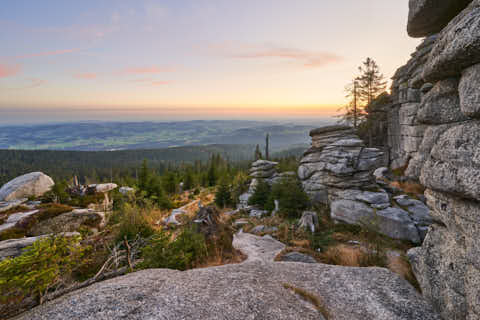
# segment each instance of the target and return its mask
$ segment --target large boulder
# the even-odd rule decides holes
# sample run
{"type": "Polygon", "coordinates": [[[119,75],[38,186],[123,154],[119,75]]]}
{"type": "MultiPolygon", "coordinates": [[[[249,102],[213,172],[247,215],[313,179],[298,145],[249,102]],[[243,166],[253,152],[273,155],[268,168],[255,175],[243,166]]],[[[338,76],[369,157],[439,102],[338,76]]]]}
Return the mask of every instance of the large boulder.
{"type": "Polygon", "coordinates": [[[367,205],[362,202],[357,201],[347,200],[342,199],[333,201],[331,205],[331,215],[332,219],[346,223],[350,224],[354,224],[361,225],[367,223],[373,219],[375,215],[374,213],[374,209],[367,205]]]}
{"type": "Polygon", "coordinates": [[[409,0],[409,13],[407,29],[409,35],[413,37],[425,37],[436,33],[442,30],[449,22],[453,18],[473,0],[409,0]]]}
{"type": "Polygon", "coordinates": [[[41,172],[33,172],[18,177],[10,181],[4,185],[0,189],[0,201],[8,201],[31,197],[37,197],[41,196],[47,192],[51,190],[54,185],[54,181],[48,176],[41,172]]]}
{"type": "Polygon", "coordinates": [[[394,239],[407,240],[414,243],[421,243],[421,239],[417,228],[409,213],[402,209],[394,207],[390,207],[385,209],[377,211],[375,219],[371,223],[374,228],[378,228],[378,232],[394,239]]]}
{"type": "Polygon", "coordinates": [[[407,319],[440,320],[440,318],[409,283],[385,268],[351,268],[312,263],[288,262],[273,262],[274,258],[285,246],[271,237],[260,237],[244,233],[235,236],[234,246],[249,257],[244,263],[189,270],[184,272],[165,269],[144,270],[92,285],[44,304],[20,316],[18,320],[95,319],[203,319],[242,319],[327,319],[350,320],[379,319],[402,320],[407,319]]]}

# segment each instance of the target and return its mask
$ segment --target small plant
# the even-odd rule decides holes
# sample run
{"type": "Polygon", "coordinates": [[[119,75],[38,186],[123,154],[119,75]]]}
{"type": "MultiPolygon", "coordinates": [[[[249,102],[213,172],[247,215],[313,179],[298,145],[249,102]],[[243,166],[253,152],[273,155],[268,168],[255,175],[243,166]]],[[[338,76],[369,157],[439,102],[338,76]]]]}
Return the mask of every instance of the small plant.
{"type": "Polygon", "coordinates": [[[0,302],[7,303],[11,301],[20,300],[27,296],[34,296],[39,298],[40,303],[43,303],[43,298],[50,288],[54,288],[58,284],[64,279],[69,277],[76,265],[80,262],[83,255],[84,248],[79,245],[80,237],[74,237],[70,238],[62,237],[52,237],[40,239],[31,246],[26,248],[25,252],[20,256],[3,260],[0,264],[0,302]]]}

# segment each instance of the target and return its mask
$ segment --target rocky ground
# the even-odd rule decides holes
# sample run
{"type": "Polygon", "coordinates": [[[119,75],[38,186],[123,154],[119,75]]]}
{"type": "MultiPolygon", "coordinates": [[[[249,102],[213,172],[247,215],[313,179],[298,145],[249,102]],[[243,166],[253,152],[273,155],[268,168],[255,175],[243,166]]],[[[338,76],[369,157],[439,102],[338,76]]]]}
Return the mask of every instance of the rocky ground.
{"type": "Polygon", "coordinates": [[[103,282],[72,293],[27,312],[16,319],[100,319],[243,319],[358,319],[440,319],[410,284],[388,270],[379,268],[350,268],[294,262],[273,262],[274,258],[285,246],[268,236],[262,237],[241,233],[235,236],[234,246],[249,257],[244,263],[181,272],[172,270],[146,270],[103,282]]]}

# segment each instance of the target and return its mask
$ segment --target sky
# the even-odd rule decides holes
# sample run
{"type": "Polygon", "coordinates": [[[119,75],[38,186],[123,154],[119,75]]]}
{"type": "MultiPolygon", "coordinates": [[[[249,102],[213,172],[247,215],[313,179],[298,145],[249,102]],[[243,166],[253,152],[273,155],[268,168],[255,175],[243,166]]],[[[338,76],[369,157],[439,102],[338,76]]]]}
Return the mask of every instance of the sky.
{"type": "Polygon", "coordinates": [[[367,56],[375,59],[386,77],[390,78],[398,67],[406,62],[420,40],[407,37],[406,29],[408,0],[241,0],[84,0],[80,1],[50,0],[1,1],[0,8],[0,124],[88,120],[171,120],[214,119],[308,119],[333,115],[345,102],[344,86],[357,75],[357,68],[367,56]]]}

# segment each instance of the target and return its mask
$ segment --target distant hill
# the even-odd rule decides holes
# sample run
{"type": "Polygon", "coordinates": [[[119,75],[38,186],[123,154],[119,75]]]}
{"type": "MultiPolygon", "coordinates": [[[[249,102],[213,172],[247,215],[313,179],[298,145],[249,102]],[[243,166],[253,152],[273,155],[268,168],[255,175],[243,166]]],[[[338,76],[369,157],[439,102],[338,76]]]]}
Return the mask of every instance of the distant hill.
{"type": "Polygon", "coordinates": [[[45,150],[65,150],[98,151],[136,149],[152,149],[176,146],[185,146],[215,144],[242,144],[249,145],[264,144],[265,133],[270,133],[272,151],[277,151],[288,148],[292,145],[309,143],[308,132],[315,127],[331,124],[333,120],[325,119],[309,125],[305,125],[290,123],[286,124],[264,121],[251,121],[221,120],[170,122],[89,122],[18,126],[0,126],[0,149],[45,150]]]}

